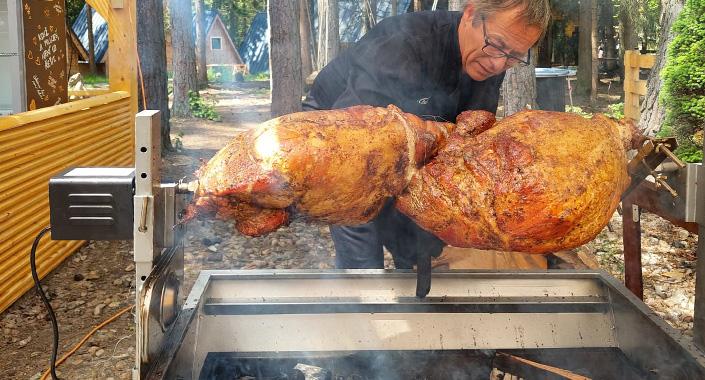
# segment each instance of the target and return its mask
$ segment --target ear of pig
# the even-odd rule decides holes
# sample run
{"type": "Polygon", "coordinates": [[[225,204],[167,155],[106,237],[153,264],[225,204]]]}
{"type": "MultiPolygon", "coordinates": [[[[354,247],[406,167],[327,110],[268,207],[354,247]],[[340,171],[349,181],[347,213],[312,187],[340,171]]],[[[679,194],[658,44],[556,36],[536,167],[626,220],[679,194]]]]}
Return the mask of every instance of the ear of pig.
{"type": "Polygon", "coordinates": [[[457,126],[455,132],[466,137],[473,137],[491,128],[495,123],[496,119],[494,114],[490,112],[482,110],[470,110],[462,112],[457,118],[456,121],[457,126]]]}

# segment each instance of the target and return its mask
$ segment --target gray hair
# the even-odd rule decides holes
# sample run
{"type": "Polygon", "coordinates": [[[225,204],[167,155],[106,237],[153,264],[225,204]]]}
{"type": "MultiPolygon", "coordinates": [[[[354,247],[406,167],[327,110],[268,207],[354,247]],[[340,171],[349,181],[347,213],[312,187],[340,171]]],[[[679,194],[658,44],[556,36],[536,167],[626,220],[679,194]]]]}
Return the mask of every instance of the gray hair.
{"type": "Polygon", "coordinates": [[[495,13],[519,7],[521,11],[519,15],[530,25],[538,27],[544,32],[547,28],[551,14],[549,0],[469,0],[466,6],[473,5],[475,14],[473,23],[479,22],[481,16],[487,17],[495,13]]]}

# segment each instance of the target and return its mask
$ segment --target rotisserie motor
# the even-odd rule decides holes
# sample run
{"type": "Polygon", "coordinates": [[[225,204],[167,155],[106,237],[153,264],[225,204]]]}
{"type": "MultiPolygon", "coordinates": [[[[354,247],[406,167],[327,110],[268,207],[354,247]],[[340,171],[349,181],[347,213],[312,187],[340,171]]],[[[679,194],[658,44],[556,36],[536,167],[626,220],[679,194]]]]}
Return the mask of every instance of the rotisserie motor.
{"type": "MultiPolygon", "coordinates": [[[[541,111],[523,111],[495,123],[484,132],[472,138],[457,132],[449,137],[448,144],[412,180],[406,191],[397,200],[397,208],[450,245],[462,247],[541,253],[573,248],[592,240],[609,221],[630,181],[627,171],[626,151],[642,142],[632,123],[620,123],[599,114],[590,120],[574,114],[541,111]]],[[[480,111],[469,111],[470,114],[485,114],[480,111]]]]}
{"type": "Polygon", "coordinates": [[[367,106],[355,106],[347,109],[296,113],[269,120],[253,130],[238,136],[216,154],[197,174],[199,182],[195,194],[197,198],[187,214],[187,219],[199,214],[235,219],[238,231],[254,237],[269,232],[288,222],[289,213],[294,211],[316,221],[334,224],[357,224],[369,221],[378,214],[387,198],[401,193],[421,165],[436,154],[455,124],[427,121],[401,111],[396,107],[378,108],[367,106]]]}
{"type": "Polygon", "coordinates": [[[369,221],[377,215],[387,197],[398,196],[397,207],[421,226],[453,246],[541,253],[575,247],[589,241],[607,224],[628,184],[626,150],[636,144],[634,125],[618,123],[602,115],[587,119],[573,114],[539,111],[523,111],[496,123],[493,114],[482,111],[468,111],[459,116],[456,124],[426,121],[391,106],[384,108],[358,106],[347,109],[298,113],[273,119],[237,137],[218,153],[199,171],[195,202],[190,207],[186,219],[201,215],[235,219],[236,228],[245,235],[255,236],[267,233],[288,222],[291,211],[302,214],[310,220],[333,224],[353,225],[369,221]]]}

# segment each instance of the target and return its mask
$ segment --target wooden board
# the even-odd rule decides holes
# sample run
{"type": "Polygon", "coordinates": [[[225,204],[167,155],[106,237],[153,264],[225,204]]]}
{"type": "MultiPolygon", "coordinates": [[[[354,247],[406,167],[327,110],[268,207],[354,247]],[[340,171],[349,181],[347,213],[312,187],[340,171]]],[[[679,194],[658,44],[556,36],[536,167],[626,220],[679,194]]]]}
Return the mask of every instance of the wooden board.
{"type": "Polygon", "coordinates": [[[446,247],[443,251],[440,257],[434,260],[433,265],[433,269],[484,269],[488,270],[511,269],[547,269],[548,265],[546,256],[537,254],[530,254],[515,252],[511,252],[483,250],[468,248],[446,247]]]}
{"type": "Polygon", "coordinates": [[[23,23],[26,91],[27,95],[27,110],[33,110],[68,102],[67,86],[66,31],[65,10],[64,0],[46,0],[42,1],[30,0],[23,0],[23,23]]]}

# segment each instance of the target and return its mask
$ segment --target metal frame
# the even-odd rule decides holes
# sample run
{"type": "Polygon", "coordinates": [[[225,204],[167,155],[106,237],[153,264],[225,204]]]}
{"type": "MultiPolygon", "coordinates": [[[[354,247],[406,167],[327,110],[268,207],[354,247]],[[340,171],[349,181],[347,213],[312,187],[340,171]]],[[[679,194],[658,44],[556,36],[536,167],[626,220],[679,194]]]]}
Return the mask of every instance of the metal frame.
{"type": "MultiPolygon", "coordinates": [[[[327,350],[333,352],[386,349],[449,349],[614,347],[619,349],[642,368],[659,370],[660,377],[705,378],[705,364],[694,348],[617,281],[602,271],[474,272],[433,273],[434,286],[426,299],[416,298],[416,273],[374,270],[342,271],[203,271],[182,308],[179,295],[183,276],[183,250],[180,244],[183,228],[177,221],[176,211],[181,209],[177,184],[160,184],[160,120],[158,111],[144,111],[137,114],[135,139],[134,254],[136,269],[136,359],[133,379],[196,378],[208,352],[327,350]],[[676,359],[680,361],[677,367],[666,365],[676,359]]],[[[705,196],[697,193],[699,205],[705,196]]]]}
{"type": "Polygon", "coordinates": [[[162,184],[160,168],[161,156],[161,128],[159,111],[146,110],[137,114],[135,124],[135,180],[133,240],[134,250],[136,294],[136,354],[133,378],[140,379],[149,368],[151,363],[161,352],[166,335],[172,327],[181,308],[181,285],[183,281],[183,248],[180,243],[183,232],[183,226],[177,223],[177,210],[182,209],[181,198],[177,196],[177,185],[173,183],[162,184]]]}
{"type": "Polygon", "coordinates": [[[603,271],[463,272],[433,273],[434,287],[428,297],[422,300],[415,297],[415,274],[379,270],[313,271],[292,270],[254,271],[202,271],[165,345],[165,351],[145,377],[149,379],[174,378],[197,379],[208,352],[276,353],[297,352],[347,352],[363,350],[437,350],[591,348],[608,347],[619,348],[633,363],[646,370],[653,370],[657,378],[705,378],[705,361],[692,346],[616,280],[603,271]],[[298,313],[285,313],[288,307],[298,308],[298,313]],[[576,305],[588,306],[583,310],[575,309],[576,305]],[[341,306],[351,308],[339,314],[341,306]],[[354,304],[362,305],[361,310],[354,310],[354,304]]]}
{"type": "MultiPolygon", "coordinates": [[[[678,168],[668,161],[658,168],[657,173],[667,175],[663,181],[667,187],[659,186],[654,182],[644,181],[635,186],[634,190],[623,199],[623,237],[625,264],[625,284],[638,298],[643,299],[643,285],[641,255],[641,237],[640,216],[641,210],[649,211],[690,232],[697,233],[701,242],[705,240],[705,190],[701,189],[699,184],[705,183],[705,170],[702,164],[689,164],[684,168],[678,168]],[[668,188],[675,192],[676,196],[671,194],[668,188]]],[[[694,329],[693,327],[693,340],[700,349],[705,350],[705,304],[702,298],[705,293],[705,276],[696,276],[694,329]]],[[[705,260],[697,260],[696,274],[705,274],[705,260]]],[[[705,258],[705,244],[698,244],[697,253],[698,258],[705,258]]]]}

